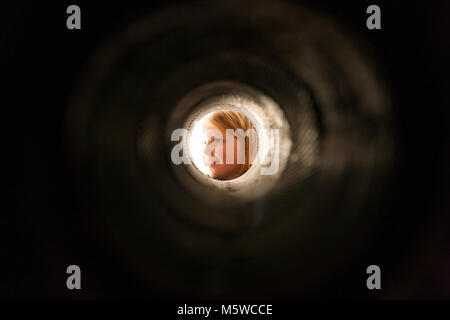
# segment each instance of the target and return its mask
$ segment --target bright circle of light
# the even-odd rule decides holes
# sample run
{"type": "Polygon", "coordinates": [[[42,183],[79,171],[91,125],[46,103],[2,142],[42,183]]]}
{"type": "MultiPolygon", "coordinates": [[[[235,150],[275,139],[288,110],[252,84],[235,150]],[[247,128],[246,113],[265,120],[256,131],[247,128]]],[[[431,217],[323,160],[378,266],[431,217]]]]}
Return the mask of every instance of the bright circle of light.
{"type": "Polygon", "coordinates": [[[189,150],[191,159],[193,163],[199,171],[208,176],[208,169],[206,165],[203,160],[203,152],[204,148],[202,128],[203,123],[210,114],[203,117],[194,125],[190,134],[189,141],[189,150]]]}
{"type": "Polygon", "coordinates": [[[209,175],[209,171],[206,165],[203,160],[203,153],[205,145],[204,144],[204,133],[202,132],[202,128],[204,123],[215,111],[208,113],[195,122],[191,129],[189,136],[188,145],[189,155],[192,162],[199,171],[205,175],[209,175]]]}
{"type": "Polygon", "coordinates": [[[180,182],[196,196],[214,206],[224,207],[258,198],[265,194],[275,186],[287,164],[291,149],[292,143],[290,135],[290,127],[282,109],[272,98],[257,90],[245,84],[227,81],[218,81],[201,86],[192,90],[179,100],[170,119],[167,132],[169,135],[182,124],[181,128],[187,130],[187,136],[183,138],[181,147],[187,154],[188,162],[183,162],[184,166],[174,165],[173,169],[180,182]],[[256,132],[257,138],[257,144],[256,157],[251,167],[243,174],[235,179],[227,180],[212,179],[209,175],[209,169],[203,161],[204,147],[204,140],[203,123],[211,114],[222,110],[228,110],[238,112],[250,120],[256,132]],[[274,130],[282,143],[276,145],[276,151],[272,150],[272,137],[274,130]],[[276,154],[277,164],[271,168],[272,164],[271,156],[276,154]]]}

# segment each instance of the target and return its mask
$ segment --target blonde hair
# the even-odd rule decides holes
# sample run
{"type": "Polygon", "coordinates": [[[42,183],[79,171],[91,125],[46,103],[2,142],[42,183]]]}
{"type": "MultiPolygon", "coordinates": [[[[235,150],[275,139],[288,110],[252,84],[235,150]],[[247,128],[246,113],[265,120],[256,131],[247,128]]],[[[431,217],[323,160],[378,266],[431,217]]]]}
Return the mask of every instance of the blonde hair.
{"type": "Polygon", "coordinates": [[[208,119],[217,126],[225,130],[227,129],[231,129],[235,130],[239,129],[243,129],[244,133],[247,133],[247,130],[251,129],[248,135],[245,136],[245,162],[244,167],[240,175],[246,172],[251,167],[251,163],[255,157],[257,148],[258,141],[255,129],[251,121],[244,115],[238,112],[229,110],[222,110],[213,113],[208,119]]]}

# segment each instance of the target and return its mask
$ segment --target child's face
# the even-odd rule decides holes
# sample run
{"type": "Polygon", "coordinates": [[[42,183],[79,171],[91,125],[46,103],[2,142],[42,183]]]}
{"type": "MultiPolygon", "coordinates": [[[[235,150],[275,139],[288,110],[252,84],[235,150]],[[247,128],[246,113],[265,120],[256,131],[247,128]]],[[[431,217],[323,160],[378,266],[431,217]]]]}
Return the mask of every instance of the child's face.
{"type": "Polygon", "coordinates": [[[243,171],[245,164],[238,164],[237,157],[238,147],[242,150],[237,138],[230,135],[227,137],[225,129],[217,126],[207,118],[203,123],[202,127],[204,148],[203,153],[203,160],[208,169],[209,176],[212,178],[222,180],[230,180],[239,177],[243,171]],[[227,148],[234,148],[234,160],[230,163],[226,164],[227,148]]]}

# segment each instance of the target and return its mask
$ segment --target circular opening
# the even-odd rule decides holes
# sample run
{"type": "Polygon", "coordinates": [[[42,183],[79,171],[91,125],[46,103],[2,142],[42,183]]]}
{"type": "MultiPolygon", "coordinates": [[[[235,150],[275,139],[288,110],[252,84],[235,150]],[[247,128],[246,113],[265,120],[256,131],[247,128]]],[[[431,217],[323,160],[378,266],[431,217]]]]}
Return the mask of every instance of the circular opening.
{"type": "MultiPolygon", "coordinates": [[[[255,199],[267,193],[275,184],[280,177],[287,163],[291,148],[290,127],[280,106],[272,99],[260,91],[241,83],[226,81],[221,81],[204,85],[193,90],[181,99],[176,106],[168,125],[168,136],[172,138],[172,155],[178,156],[178,151],[182,149],[183,161],[173,162],[173,169],[180,182],[199,198],[216,206],[225,206],[255,199]],[[205,123],[210,123],[209,129],[216,129],[226,138],[228,128],[233,136],[231,141],[236,141],[236,148],[241,147],[241,152],[234,152],[232,159],[222,158],[222,163],[233,162],[238,165],[242,160],[252,165],[244,166],[228,166],[237,170],[228,175],[215,174],[207,165],[208,157],[204,157],[205,128],[205,123]],[[180,129],[188,131],[188,135],[180,139],[173,135],[174,130],[180,129]],[[246,153],[242,151],[243,141],[253,141],[250,148],[250,142],[246,148],[248,156],[246,161],[246,153]],[[239,123],[236,119],[246,122],[247,126],[239,123]],[[250,132],[245,132],[251,127],[250,132]]],[[[227,148],[227,143],[222,141],[218,145],[227,148]]]]}
{"type": "Polygon", "coordinates": [[[240,112],[229,109],[225,109],[219,111],[211,112],[202,117],[192,128],[188,143],[189,156],[195,166],[199,171],[213,179],[220,180],[233,180],[243,175],[248,172],[255,162],[258,148],[258,135],[256,131],[255,126],[250,119],[240,112]]]}

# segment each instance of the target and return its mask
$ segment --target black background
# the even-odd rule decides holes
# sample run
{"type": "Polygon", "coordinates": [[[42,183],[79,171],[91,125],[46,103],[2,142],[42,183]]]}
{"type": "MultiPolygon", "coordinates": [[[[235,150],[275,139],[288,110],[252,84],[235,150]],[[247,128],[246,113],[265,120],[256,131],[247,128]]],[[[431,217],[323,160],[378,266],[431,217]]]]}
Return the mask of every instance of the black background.
{"type": "MultiPolygon", "coordinates": [[[[53,3],[20,2],[1,5],[2,108],[5,148],[4,185],[7,190],[1,212],[3,244],[1,264],[5,271],[0,280],[0,298],[81,298],[114,297],[170,297],[169,293],[155,292],[123,269],[115,259],[84,234],[80,221],[83,214],[74,184],[75,174],[67,160],[65,123],[68,101],[87,59],[104,37],[124,28],[131,20],[164,4],[157,2],[120,2],[95,3],[77,0],[82,12],[82,30],[72,31],[66,28],[66,9],[72,2],[61,1],[53,3]],[[78,292],[66,290],[66,267],[71,264],[83,265],[83,290],[78,292]]],[[[385,296],[383,292],[367,292],[364,282],[349,281],[349,287],[329,289],[323,296],[393,298],[406,298],[409,286],[420,287],[419,294],[415,293],[412,298],[450,298],[450,245],[448,239],[449,212],[448,199],[449,155],[448,151],[449,89],[449,23],[450,3],[446,1],[408,2],[376,1],[382,12],[382,29],[370,31],[365,28],[367,2],[311,1],[306,5],[332,13],[346,28],[368,40],[372,53],[383,67],[396,101],[396,128],[395,137],[399,149],[396,155],[396,171],[391,220],[377,236],[379,246],[371,253],[375,263],[396,272],[382,276],[399,289],[385,296]]],[[[364,269],[354,279],[365,279],[364,269]]]]}

